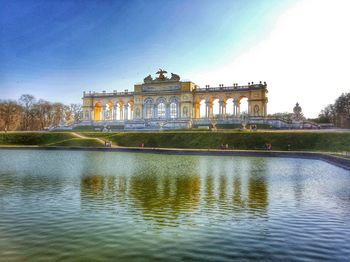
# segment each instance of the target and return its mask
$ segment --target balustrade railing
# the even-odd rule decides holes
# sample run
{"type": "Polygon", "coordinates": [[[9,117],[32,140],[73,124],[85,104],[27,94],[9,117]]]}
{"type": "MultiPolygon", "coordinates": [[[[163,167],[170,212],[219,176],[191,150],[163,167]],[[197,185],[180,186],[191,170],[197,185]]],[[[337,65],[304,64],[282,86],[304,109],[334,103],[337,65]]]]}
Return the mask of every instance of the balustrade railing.
{"type": "Polygon", "coordinates": [[[258,83],[260,84],[243,85],[241,86],[236,85],[232,86],[226,86],[212,87],[196,88],[195,91],[201,92],[205,92],[222,91],[235,91],[242,90],[255,89],[259,89],[266,88],[266,84],[262,84],[258,83]]]}
{"type": "Polygon", "coordinates": [[[130,96],[134,95],[135,92],[128,92],[130,91],[120,92],[115,91],[113,92],[84,92],[83,95],[85,97],[91,97],[96,96],[101,97],[118,96],[130,96]]]}
{"type": "MultiPolygon", "coordinates": [[[[258,89],[262,89],[267,87],[266,83],[257,83],[259,84],[240,85],[242,86],[235,85],[231,86],[227,86],[211,87],[207,86],[203,88],[196,87],[194,90],[196,92],[203,92],[224,91],[232,91],[247,90],[258,89]]],[[[123,92],[119,92],[115,90],[116,91],[110,92],[104,92],[106,91],[100,92],[83,92],[83,96],[86,97],[95,97],[93,96],[99,97],[120,96],[131,96],[136,94],[136,92],[125,91],[123,92]]]]}

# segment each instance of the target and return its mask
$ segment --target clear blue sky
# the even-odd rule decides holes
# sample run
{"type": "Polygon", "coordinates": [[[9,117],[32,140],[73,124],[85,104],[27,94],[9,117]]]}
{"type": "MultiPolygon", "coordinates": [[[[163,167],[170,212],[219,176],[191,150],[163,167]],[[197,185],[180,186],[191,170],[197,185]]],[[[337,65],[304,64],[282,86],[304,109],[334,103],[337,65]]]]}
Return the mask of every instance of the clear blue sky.
{"type": "MultiPolygon", "coordinates": [[[[22,93],[30,93],[39,98],[67,103],[80,103],[83,90],[106,91],[133,89],[133,84],[142,81],[144,77],[155,72],[160,67],[178,74],[182,77],[197,82],[192,76],[197,76],[213,68],[217,68],[242,54],[257,44],[269,35],[278,17],[299,1],[263,0],[169,0],[165,1],[149,0],[101,1],[83,0],[79,1],[67,0],[34,1],[0,0],[0,79],[1,99],[17,99],[22,93]]],[[[232,79],[236,75],[232,71],[232,79]]],[[[252,79],[254,81],[268,79],[252,79]]]]}

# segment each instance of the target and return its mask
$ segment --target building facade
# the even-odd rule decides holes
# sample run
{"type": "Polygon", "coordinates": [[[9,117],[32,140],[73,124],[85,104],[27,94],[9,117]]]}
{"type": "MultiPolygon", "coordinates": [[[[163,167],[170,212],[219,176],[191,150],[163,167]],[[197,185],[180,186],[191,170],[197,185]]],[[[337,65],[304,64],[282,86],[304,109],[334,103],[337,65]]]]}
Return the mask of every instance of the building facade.
{"type": "Polygon", "coordinates": [[[181,81],[179,75],[171,73],[171,77],[166,76],[167,72],[161,69],[157,72],[158,77],[154,78],[150,75],[145,78],[142,84],[135,84],[133,92],[126,91],[108,93],[104,91],[100,93],[94,92],[84,92],[83,97],[83,125],[110,126],[118,126],[127,129],[189,128],[196,124],[201,124],[205,125],[214,119],[225,122],[239,122],[241,114],[240,106],[242,98],[247,98],[248,104],[248,110],[247,115],[256,118],[265,118],[267,115],[267,87],[266,83],[250,84],[243,86],[236,84],[229,86],[219,85],[219,87],[212,87],[208,86],[202,88],[190,81],[181,81]]]}

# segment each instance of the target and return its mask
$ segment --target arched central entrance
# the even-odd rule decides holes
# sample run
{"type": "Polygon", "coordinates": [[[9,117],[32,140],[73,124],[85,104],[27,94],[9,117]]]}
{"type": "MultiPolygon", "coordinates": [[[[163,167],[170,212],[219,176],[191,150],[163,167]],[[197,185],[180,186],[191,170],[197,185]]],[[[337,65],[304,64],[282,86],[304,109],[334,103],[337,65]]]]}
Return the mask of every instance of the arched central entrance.
{"type": "Polygon", "coordinates": [[[158,118],[164,119],[166,116],[166,109],[165,104],[164,102],[160,102],[157,107],[157,114],[158,118]]]}

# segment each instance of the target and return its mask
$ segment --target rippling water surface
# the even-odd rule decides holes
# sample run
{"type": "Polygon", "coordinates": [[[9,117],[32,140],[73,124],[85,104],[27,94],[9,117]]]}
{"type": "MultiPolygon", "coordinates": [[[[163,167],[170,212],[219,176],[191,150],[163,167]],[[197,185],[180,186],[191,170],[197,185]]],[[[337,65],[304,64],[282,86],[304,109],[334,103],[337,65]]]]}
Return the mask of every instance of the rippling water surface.
{"type": "Polygon", "coordinates": [[[350,261],[350,172],[317,160],[270,158],[254,158],[217,156],[181,156],[123,153],[20,150],[1,150],[0,155],[0,261],[303,261],[350,261]]]}

